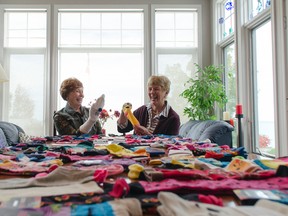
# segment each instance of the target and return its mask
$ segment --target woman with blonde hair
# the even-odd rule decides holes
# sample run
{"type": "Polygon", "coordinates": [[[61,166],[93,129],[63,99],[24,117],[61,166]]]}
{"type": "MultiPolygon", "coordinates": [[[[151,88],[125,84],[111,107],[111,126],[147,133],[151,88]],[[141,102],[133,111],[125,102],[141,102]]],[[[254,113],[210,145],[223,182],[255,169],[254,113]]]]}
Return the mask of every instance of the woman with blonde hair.
{"type": "MultiPolygon", "coordinates": [[[[180,120],[179,116],[167,102],[167,96],[170,91],[170,87],[171,81],[165,76],[160,76],[152,75],[148,80],[147,84],[147,88],[148,94],[150,101],[147,105],[143,105],[137,109],[133,113],[134,115],[139,122],[139,124],[133,125],[131,121],[128,119],[123,110],[122,111],[119,118],[117,122],[117,126],[118,132],[123,133],[129,132],[134,129],[134,133],[140,135],[162,134],[169,135],[178,135],[179,131],[180,124],[180,120]]],[[[127,106],[127,102],[123,106],[127,106]]],[[[129,102],[128,105],[132,105],[129,102]]]]}

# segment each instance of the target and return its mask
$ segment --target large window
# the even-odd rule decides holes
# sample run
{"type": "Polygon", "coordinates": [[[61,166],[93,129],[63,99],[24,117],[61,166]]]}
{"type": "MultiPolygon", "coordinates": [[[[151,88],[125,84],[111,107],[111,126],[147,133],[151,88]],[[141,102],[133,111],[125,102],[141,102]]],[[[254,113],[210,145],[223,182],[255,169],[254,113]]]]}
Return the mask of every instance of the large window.
{"type": "Polygon", "coordinates": [[[171,89],[168,97],[168,101],[175,111],[179,114],[181,122],[183,123],[187,121],[188,117],[183,115],[183,110],[186,105],[186,101],[182,98],[179,95],[184,91],[185,87],[184,83],[192,76],[194,75],[195,63],[198,63],[198,55],[199,51],[198,36],[199,32],[198,27],[198,17],[199,9],[195,8],[180,8],[172,9],[170,8],[156,7],[153,12],[155,13],[155,66],[155,73],[166,75],[171,80],[171,89]]]}
{"type": "Polygon", "coordinates": [[[5,18],[5,22],[4,30],[5,34],[4,41],[5,67],[7,72],[9,72],[9,81],[7,84],[6,89],[9,94],[6,94],[4,98],[5,102],[4,109],[4,118],[24,128],[26,133],[37,135],[43,135],[45,130],[44,104],[46,91],[46,89],[42,87],[45,86],[46,57],[47,31],[47,16],[46,9],[21,9],[13,10],[11,9],[4,12],[5,18]]]}
{"type": "Polygon", "coordinates": [[[228,101],[226,105],[223,110],[223,117],[220,113],[220,119],[224,119],[231,123],[235,126],[235,130],[232,132],[233,140],[233,146],[237,146],[237,122],[235,118],[235,107],[237,103],[237,90],[236,68],[235,53],[236,53],[235,46],[235,4],[233,0],[222,0],[216,2],[216,18],[217,22],[216,26],[217,32],[215,39],[220,50],[216,53],[222,54],[216,58],[215,64],[223,65],[224,69],[223,72],[223,82],[225,86],[226,93],[228,101]]]}
{"type": "Polygon", "coordinates": [[[224,71],[224,80],[227,98],[228,98],[228,101],[225,108],[225,112],[229,114],[227,115],[231,118],[229,122],[233,121],[232,125],[234,125],[236,129],[232,132],[233,140],[233,146],[237,146],[237,132],[236,128],[238,127],[238,123],[235,118],[235,113],[237,101],[236,89],[237,85],[236,86],[237,81],[236,76],[236,68],[235,63],[236,65],[235,58],[235,43],[233,42],[223,47],[224,62],[223,60],[225,70],[224,71]]]}
{"type": "MultiPolygon", "coordinates": [[[[276,87],[275,73],[273,66],[277,62],[273,62],[273,46],[276,47],[275,43],[273,44],[272,34],[273,36],[271,17],[272,11],[270,10],[271,2],[270,0],[254,0],[252,1],[246,1],[247,11],[246,16],[244,20],[247,27],[250,40],[247,40],[247,44],[250,44],[249,49],[249,53],[250,59],[249,63],[250,73],[246,75],[250,82],[250,89],[251,96],[249,101],[250,107],[251,133],[251,139],[250,147],[252,152],[274,156],[276,155],[276,123],[275,119],[277,106],[275,95],[276,87]]],[[[247,100],[248,96],[244,99],[247,100]]]]}
{"type": "Polygon", "coordinates": [[[215,45],[221,48],[221,55],[217,48],[214,57],[217,63],[224,63],[225,67],[225,83],[228,100],[226,111],[232,113],[232,118],[235,114],[235,104],[239,103],[243,105],[242,133],[238,134],[238,119],[235,123],[235,129],[238,137],[242,137],[243,143],[249,153],[256,153],[274,157],[287,155],[287,113],[287,91],[285,91],[287,84],[287,53],[285,45],[287,42],[287,36],[285,27],[286,21],[286,11],[282,9],[287,6],[285,1],[256,0],[235,1],[229,0],[214,0],[215,18],[215,45]],[[229,28],[234,26],[228,24],[234,22],[235,32],[229,28]],[[233,13],[233,8],[235,18],[229,19],[233,13]],[[230,12],[225,10],[230,9],[230,12]]]}
{"type": "Polygon", "coordinates": [[[244,36],[240,34],[239,40],[244,40],[246,45],[241,47],[241,51],[246,53],[245,58],[239,60],[239,65],[242,69],[242,71],[246,71],[242,77],[240,74],[241,88],[247,87],[244,91],[248,93],[247,95],[242,95],[241,98],[247,105],[246,117],[243,121],[247,123],[247,130],[244,136],[248,142],[247,145],[251,152],[273,157],[287,154],[287,150],[286,146],[283,142],[287,143],[287,120],[283,114],[283,110],[286,110],[284,98],[281,92],[285,89],[285,76],[286,72],[285,68],[286,60],[281,60],[286,54],[283,37],[284,34],[282,21],[283,17],[283,2],[279,1],[270,1],[266,0],[256,1],[250,1],[246,0],[245,4],[247,12],[244,17],[243,33],[248,37],[241,37],[244,36]],[[248,65],[245,67],[242,65],[248,65]]]}
{"type": "MultiPolygon", "coordinates": [[[[84,86],[84,96],[83,105],[89,107],[90,102],[102,94],[106,95],[105,110],[110,111],[121,110],[123,103],[131,101],[134,109],[148,102],[146,84],[148,77],[152,74],[165,74],[170,78],[172,85],[168,100],[172,106],[180,114],[182,123],[188,119],[182,114],[186,102],[179,95],[184,89],[184,84],[193,73],[193,64],[199,62],[199,11],[201,7],[188,5],[160,6],[151,5],[151,20],[148,3],[141,5],[118,6],[76,5],[67,6],[54,4],[52,12],[50,6],[14,5],[0,5],[0,14],[4,19],[0,23],[4,40],[0,47],[0,55],[3,49],[3,58],[0,59],[9,76],[9,82],[0,85],[6,91],[0,92],[4,102],[1,108],[3,120],[12,122],[22,127],[27,134],[41,136],[52,135],[53,127],[53,113],[66,105],[59,93],[59,88],[62,81],[69,77],[75,77],[82,81],[84,86]]],[[[104,126],[107,132],[117,134],[116,118],[107,120],[104,126]]]]}
{"type": "Polygon", "coordinates": [[[253,88],[254,104],[253,108],[254,110],[254,137],[254,143],[253,147],[255,152],[261,152],[270,154],[275,155],[275,123],[274,118],[275,114],[274,107],[274,84],[272,61],[272,43],[271,22],[270,20],[253,29],[251,33],[252,33],[253,71],[253,82],[254,90],[253,88]]]}
{"type": "MultiPolygon", "coordinates": [[[[62,81],[71,76],[76,77],[84,83],[84,96],[83,106],[89,106],[89,103],[104,93],[106,96],[105,109],[113,111],[117,110],[121,111],[122,104],[130,101],[135,109],[144,103],[144,13],[143,9],[117,10],[96,10],[90,9],[89,11],[77,9],[77,12],[67,9],[59,9],[58,15],[59,31],[58,51],[59,57],[58,90],[62,81]]],[[[116,118],[107,120],[104,126],[108,133],[117,133],[116,118]]],[[[58,110],[67,103],[62,98],[58,96],[58,110]]]]}
{"type": "Polygon", "coordinates": [[[237,102],[236,97],[236,83],[235,58],[235,45],[236,44],[232,43],[224,47],[223,51],[224,57],[224,62],[225,68],[224,79],[226,90],[226,94],[228,98],[228,101],[226,105],[226,111],[228,111],[231,115],[231,117],[235,117],[235,106],[237,102]]]}

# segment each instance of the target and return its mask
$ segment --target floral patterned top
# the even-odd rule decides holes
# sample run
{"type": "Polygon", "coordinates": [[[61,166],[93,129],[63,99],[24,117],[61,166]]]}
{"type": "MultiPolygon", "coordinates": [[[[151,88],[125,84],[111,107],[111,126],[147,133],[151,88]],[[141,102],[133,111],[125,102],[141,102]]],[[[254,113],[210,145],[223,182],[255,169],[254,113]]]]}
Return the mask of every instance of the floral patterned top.
{"type": "MultiPolygon", "coordinates": [[[[81,109],[81,113],[77,112],[72,108],[70,107],[68,103],[67,103],[65,107],[58,111],[54,113],[53,120],[54,118],[54,125],[59,135],[75,135],[79,136],[82,134],[79,129],[82,124],[88,119],[89,115],[89,108],[82,106],[81,105],[80,111],[81,109]]],[[[88,134],[91,135],[99,134],[103,133],[101,131],[102,129],[99,121],[97,120],[88,134]]]]}

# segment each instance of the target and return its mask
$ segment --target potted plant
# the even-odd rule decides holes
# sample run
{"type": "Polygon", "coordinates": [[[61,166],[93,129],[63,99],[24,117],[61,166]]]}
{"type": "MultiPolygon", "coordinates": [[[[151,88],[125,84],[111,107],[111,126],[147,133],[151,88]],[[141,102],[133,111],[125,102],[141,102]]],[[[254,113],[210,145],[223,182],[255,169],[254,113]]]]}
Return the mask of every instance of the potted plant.
{"type": "Polygon", "coordinates": [[[187,101],[189,105],[184,108],[184,115],[186,115],[192,120],[216,120],[215,106],[216,104],[219,108],[223,108],[227,102],[227,98],[225,90],[225,87],[221,78],[221,76],[223,73],[223,66],[218,66],[212,65],[202,68],[197,64],[195,65],[197,69],[195,78],[190,78],[184,85],[188,87],[179,95],[188,100],[187,101]]]}

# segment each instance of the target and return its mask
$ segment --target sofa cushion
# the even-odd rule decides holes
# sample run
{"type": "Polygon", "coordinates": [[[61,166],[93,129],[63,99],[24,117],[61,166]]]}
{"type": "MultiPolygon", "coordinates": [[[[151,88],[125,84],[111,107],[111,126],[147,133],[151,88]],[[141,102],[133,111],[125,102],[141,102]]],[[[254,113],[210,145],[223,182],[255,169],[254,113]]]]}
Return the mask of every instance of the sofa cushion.
{"type": "Polygon", "coordinates": [[[191,120],[180,126],[179,135],[198,141],[203,141],[207,139],[211,139],[211,142],[216,143],[220,145],[224,145],[225,144],[231,146],[232,146],[232,132],[234,129],[234,127],[228,123],[224,121],[216,120],[207,120],[203,121],[191,120]]]}
{"type": "Polygon", "coordinates": [[[14,124],[9,122],[1,121],[0,122],[0,129],[2,130],[3,134],[0,134],[2,140],[3,138],[6,139],[6,144],[4,145],[9,145],[17,143],[19,143],[19,132],[24,132],[22,128],[17,125],[14,124]],[[4,137],[3,136],[4,133],[4,137]]]}
{"type": "Polygon", "coordinates": [[[8,144],[6,140],[6,137],[2,129],[0,127],[0,148],[4,148],[4,147],[8,146],[8,144]]]}

